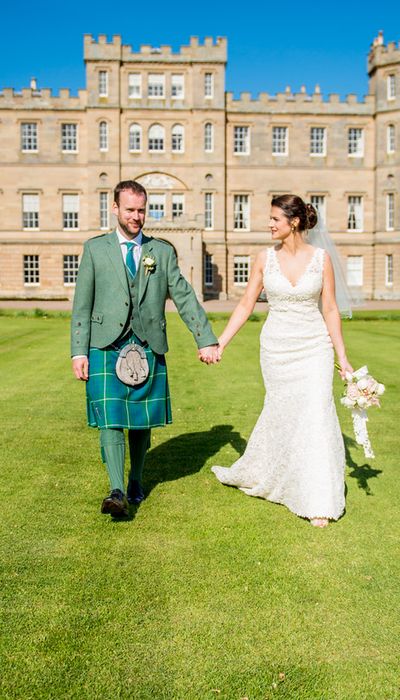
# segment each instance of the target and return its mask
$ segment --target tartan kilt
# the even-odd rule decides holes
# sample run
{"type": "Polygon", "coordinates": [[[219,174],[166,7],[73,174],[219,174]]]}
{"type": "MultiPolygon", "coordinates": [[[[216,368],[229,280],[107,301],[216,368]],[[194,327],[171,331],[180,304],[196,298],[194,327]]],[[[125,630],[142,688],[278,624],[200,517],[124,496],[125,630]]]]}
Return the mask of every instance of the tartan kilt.
{"type": "Polygon", "coordinates": [[[103,428],[116,428],[143,429],[165,425],[172,422],[171,407],[165,356],[154,353],[146,343],[142,343],[135,335],[130,334],[121,340],[104,349],[90,348],[89,353],[89,378],[86,384],[87,415],[88,425],[92,427],[103,428]],[[129,342],[134,342],[142,346],[145,352],[149,366],[149,374],[147,380],[142,384],[135,386],[126,385],[118,379],[115,369],[120,350],[129,342]]]}

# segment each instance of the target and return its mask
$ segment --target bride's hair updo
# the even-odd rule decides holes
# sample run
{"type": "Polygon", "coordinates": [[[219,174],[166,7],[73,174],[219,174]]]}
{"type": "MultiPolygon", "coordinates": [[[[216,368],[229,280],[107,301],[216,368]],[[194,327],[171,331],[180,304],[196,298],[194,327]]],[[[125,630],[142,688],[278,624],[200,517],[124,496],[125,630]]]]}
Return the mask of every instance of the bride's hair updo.
{"type": "Polygon", "coordinates": [[[318,218],[316,210],[311,203],[305,203],[298,195],[286,194],[285,195],[274,197],[271,202],[271,206],[274,206],[280,208],[289,221],[297,217],[299,220],[299,230],[302,231],[312,229],[317,223],[318,218]]]}

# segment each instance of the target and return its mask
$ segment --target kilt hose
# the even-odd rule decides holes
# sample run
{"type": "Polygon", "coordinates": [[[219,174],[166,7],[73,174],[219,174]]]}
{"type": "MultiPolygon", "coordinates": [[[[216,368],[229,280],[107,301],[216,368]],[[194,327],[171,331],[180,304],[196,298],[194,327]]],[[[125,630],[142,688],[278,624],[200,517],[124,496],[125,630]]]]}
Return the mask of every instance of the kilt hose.
{"type": "Polygon", "coordinates": [[[102,428],[126,428],[130,430],[141,430],[154,427],[163,426],[172,422],[171,407],[165,356],[154,353],[149,346],[138,339],[134,334],[130,333],[122,339],[117,341],[105,349],[89,348],[89,378],[86,384],[87,414],[88,426],[102,428]],[[116,364],[121,348],[132,341],[144,348],[149,366],[149,374],[147,380],[142,384],[135,386],[129,386],[120,381],[116,374],[116,364]]]}

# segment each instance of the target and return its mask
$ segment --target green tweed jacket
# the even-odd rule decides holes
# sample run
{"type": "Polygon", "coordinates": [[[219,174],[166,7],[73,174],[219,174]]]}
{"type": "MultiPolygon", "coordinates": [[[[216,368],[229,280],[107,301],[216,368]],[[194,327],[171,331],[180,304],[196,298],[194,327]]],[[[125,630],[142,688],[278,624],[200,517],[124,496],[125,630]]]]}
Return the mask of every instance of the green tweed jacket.
{"type": "MultiPolygon", "coordinates": [[[[88,354],[89,347],[105,348],[117,339],[127,324],[130,311],[130,296],[126,271],[116,231],[89,239],[85,244],[77,279],[73,306],[71,330],[71,356],[88,354]]],[[[182,319],[193,335],[198,348],[218,343],[205,314],[197,299],[194,290],[181,274],[172,245],[143,234],[141,260],[146,256],[151,256],[155,262],[153,269],[147,273],[142,261],[137,272],[139,313],[145,336],[142,340],[146,341],[155,353],[164,354],[168,349],[166,330],[165,303],[168,296],[172,298],[182,319]]]]}

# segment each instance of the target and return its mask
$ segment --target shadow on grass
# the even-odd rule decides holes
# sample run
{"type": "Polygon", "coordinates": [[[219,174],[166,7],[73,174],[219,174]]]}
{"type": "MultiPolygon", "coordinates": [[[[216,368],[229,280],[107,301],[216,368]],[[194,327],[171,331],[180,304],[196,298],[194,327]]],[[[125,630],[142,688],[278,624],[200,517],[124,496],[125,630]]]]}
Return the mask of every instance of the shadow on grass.
{"type": "Polygon", "coordinates": [[[246,442],[237,431],[233,431],[233,425],[218,425],[213,427],[208,431],[186,433],[173,438],[163,443],[149,452],[146,458],[144,478],[144,486],[146,493],[152,490],[157,484],[162,482],[176,480],[197,472],[201,470],[207,460],[219,451],[224,445],[229,444],[240,454],[245,450],[246,442]]]}
{"type": "Polygon", "coordinates": [[[370,478],[375,478],[382,473],[382,470],[371,468],[369,464],[365,463],[359,466],[353,459],[350,452],[350,448],[357,447],[356,440],[346,435],[343,435],[345,447],[346,465],[352,469],[348,476],[357,480],[358,487],[362,489],[368,495],[373,495],[373,493],[368,482],[370,478]]]}
{"type": "MultiPolygon", "coordinates": [[[[233,430],[233,425],[216,425],[208,431],[186,433],[175,437],[150,450],[147,454],[144,468],[143,485],[146,497],[158,483],[173,481],[195,473],[201,470],[207,460],[215,454],[225,445],[230,444],[240,456],[244,451],[247,443],[238,432],[233,430]]],[[[113,522],[125,522],[133,520],[140,506],[130,506],[128,516],[113,518],[113,522]]]]}

